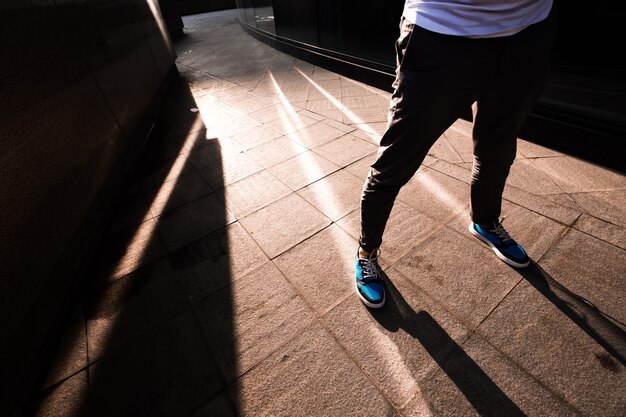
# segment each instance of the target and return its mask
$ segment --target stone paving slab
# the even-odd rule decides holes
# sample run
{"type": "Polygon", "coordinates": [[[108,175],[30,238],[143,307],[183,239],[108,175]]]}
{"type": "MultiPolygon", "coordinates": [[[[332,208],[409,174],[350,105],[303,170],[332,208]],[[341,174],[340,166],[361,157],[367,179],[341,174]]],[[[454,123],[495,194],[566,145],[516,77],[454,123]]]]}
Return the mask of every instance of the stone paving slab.
{"type": "Polygon", "coordinates": [[[422,171],[417,173],[401,190],[397,198],[424,214],[441,223],[447,223],[455,217],[464,212],[469,212],[470,189],[468,185],[462,182],[443,174],[429,168],[424,168],[422,171]]]}
{"type": "Polygon", "coordinates": [[[222,386],[213,358],[202,341],[202,337],[191,312],[188,311],[165,324],[159,333],[153,339],[134,344],[121,353],[107,357],[89,367],[89,383],[90,399],[94,416],[181,415],[188,414],[220,390],[222,386]]]}
{"type": "Polygon", "coordinates": [[[38,417],[59,417],[92,416],[88,400],[89,393],[88,372],[85,370],[68,378],[45,393],[45,395],[34,404],[32,406],[34,414],[38,417]]]}
{"type": "Polygon", "coordinates": [[[336,221],[358,208],[363,184],[362,180],[344,170],[340,170],[325,177],[298,191],[297,193],[331,220],[336,221]]]}
{"type": "Polygon", "coordinates": [[[443,309],[433,300],[393,270],[390,270],[388,283],[389,297],[384,310],[370,312],[358,300],[351,296],[324,316],[323,320],[328,326],[333,335],[368,375],[382,390],[396,408],[400,408],[410,401],[426,380],[430,372],[439,366],[452,351],[460,349],[458,344],[467,338],[469,331],[466,327],[443,309]]]}
{"type": "Polygon", "coordinates": [[[191,172],[180,176],[177,180],[166,182],[158,186],[145,190],[144,195],[145,200],[149,205],[149,210],[155,218],[161,215],[174,210],[184,205],[209,194],[213,191],[209,184],[196,172],[191,172]]]}
{"type": "Polygon", "coordinates": [[[207,343],[214,355],[225,381],[230,383],[260,362],[279,346],[283,345],[313,321],[314,317],[311,311],[272,262],[267,262],[240,279],[234,281],[232,285],[221,290],[204,299],[194,307],[194,313],[207,343]]]}
{"type": "Polygon", "coordinates": [[[214,190],[218,190],[224,187],[263,170],[263,167],[246,154],[237,154],[226,157],[221,153],[221,146],[216,146],[216,155],[222,155],[221,160],[213,161],[202,169],[199,169],[199,173],[204,177],[214,190]]]}
{"type": "Polygon", "coordinates": [[[306,241],[298,245],[273,260],[278,267],[318,315],[323,315],[354,291],[354,283],[350,278],[353,269],[357,246],[352,238],[336,225],[331,225],[306,241]]]}
{"type": "Polygon", "coordinates": [[[217,194],[213,193],[192,202],[173,211],[166,213],[158,218],[158,229],[169,251],[173,251],[186,245],[198,239],[235,221],[236,217],[225,206],[223,202],[217,194]]]}
{"type": "Polygon", "coordinates": [[[255,147],[263,144],[281,136],[280,133],[266,126],[262,126],[238,134],[229,136],[229,139],[239,145],[242,150],[246,151],[255,147]]]}
{"type": "Polygon", "coordinates": [[[576,409],[536,380],[512,360],[508,358],[480,337],[473,336],[448,356],[440,367],[434,369],[428,380],[421,384],[415,398],[402,410],[402,416],[440,415],[459,416],[575,416],[581,415],[576,409]]]}
{"type": "MultiPolygon", "coordinates": [[[[384,267],[392,265],[431,235],[438,233],[443,226],[427,216],[419,212],[401,201],[397,201],[393,208],[386,227],[384,238],[381,248],[380,262],[384,267]]],[[[357,241],[360,236],[360,209],[356,209],[351,213],[338,221],[337,224],[345,230],[357,241]]]]}
{"type": "Polygon", "coordinates": [[[84,316],[82,306],[78,306],[72,313],[67,326],[60,338],[60,346],[54,354],[51,361],[45,380],[41,386],[44,390],[78,373],[86,367],[88,363],[88,354],[87,341],[84,316]]]}
{"type": "Polygon", "coordinates": [[[281,136],[247,151],[246,154],[258,163],[264,167],[267,168],[282,162],[306,151],[307,148],[290,139],[286,136],[281,136]]]}
{"type": "Polygon", "coordinates": [[[167,248],[163,239],[157,231],[157,223],[153,218],[137,226],[109,236],[104,241],[101,246],[100,252],[97,256],[95,271],[95,275],[103,278],[106,280],[113,280],[118,279],[130,273],[135,270],[156,260],[167,254],[167,248]]]}
{"type": "Polygon", "coordinates": [[[264,170],[224,188],[223,197],[226,205],[236,218],[240,218],[250,214],[265,206],[286,196],[293,192],[290,188],[280,181],[267,170],[264,170]]]}
{"type": "Polygon", "coordinates": [[[617,173],[601,167],[567,156],[560,156],[551,158],[539,158],[534,161],[535,165],[554,180],[560,188],[569,193],[612,190],[626,190],[626,177],[622,174],[617,173]]]}
{"type": "Polygon", "coordinates": [[[322,122],[318,122],[291,133],[288,135],[290,139],[303,145],[311,149],[315,147],[320,146],[332,140],[344,135],[344,131],[341,130],[322,122]]]}
{"type": "Polygon", "coordinates": [[[441,231],[431,236],[395,264],[394,268],[427,294],[434,298],[457,317],[461,319],[473,329],[479,325],[521,280],[520,274],[494,256],[490,249],[472,236],[462,235],[448,228],[443,228],[441,231]]]}
{"type": "Polygon", "coordinates": [[[586,415],[622,416],[626,408],[626,374],[624,366],[609,354],[533,287],[527,283],[523,283],[510,293],[480,327],[480,331],[490,343],[550,390],[586,415]]]}
{"type": "Polygon", "coordinates": [[[385,398],[340,347],[331,335],[319,325],[314,325],[293,340],[285,347],[278,350],[260,365],[242,377],[237,387],[230,390],[233,401],[239,404],[241,415],[326,415],[359,416],[373,413],[380,416],[393,416],[395,411],[385,398]]]}
{"type": "Polygon", "coordinates": [[[271,204],[239,220],[242,225],[268,256],[272,259],[297,244],[308,238],[329,225],[331,221],[302,198],[296,194],[291,194],[286,197],[271,204]]]}
{"type": "Polygon", "coordinates": [[[179,155],[171,159],[164,161],[161,163],[146,167],[138,173],[137,180],[142,188],[147,188],[161,185],[163,183],[174,179],[183,174],[194,170],[194,167],[188,163],[186,155],[179,155]]]}
{"type": "Polygon", "coordinates": [[[176,251],[169,256],[171,267],[175,269],[190,301],[195,302],[233,282],[267,261],[268,259],[259,246],[237,221],[225,228],[214,232],[176,251]]]}
{"type": "Polygon", "coordinates": [[[311,151],[307,151],[274,166],[268,169],[275,176],[294,191],[296,191],[313,183],[340,169],[340,167],[311,151]]]}
{"type": "MultiPolygon", "coordinates": [[[[451,130],[454,128],[450,128],[443,135],[447,141],[452,147],[456,152],[463,162],[468,163],[473,163],[473,143],[470,136],[463,135],[459,134],[451,130]]],[[[458,159],[454,157],[455,163],[460,163],[458,159]]]]}
{"type": "Polygon", "coordinates": [[[428,152],[428,156],[449,162],[453,163],[466,162],[461,155],[450,142],[443,134],[435,143],[428,152]]]}
{"type": "Polygon", "coordinates": [[[345,167],[345,171],[349,172],[358,178],[362,179],[363,183],[366,179],[370,170],[370,166],[375,162],[376,158],[376,152],[373,152],[345,167]]]}
{"type": "Polygon", "coordinates": [[[614,245],[622,249],[626,249],[626,228],[616,225],[586,214],[582,214],[573,226],[576,229],[614,245]]]}
{"type": "Polygon", "coordinates": [[[567,205],[558,204],[549,199],[542,196],[538,196],[533,194],[511,186],[506,186],[503,195],[503,199],[507,200],[529,209],[559,222],[565,225],[569,226],[573,225],[583,211],[572,208],[567,205]]]}
{"type": "MultiPolygon", "coordinates": [[[[430,157],[434,162],[426,166],[433,169],[433,170],[447,175],[458,180],[467,184],[471,184],[472,168],[472,164],[458,163],[451,163],[447,161],[430,157]]],[[[424,163],[420,169],[423,169],[424,163]]]]}
{"type": "Polygon", "coordinates": [[[267,123],[267,126],[285,135],[289,135],[308,126],[315,124],[318,120],[315,118],[310,117],[292,108],[288,107],[279,113],[278,118],[267,123]]]}
{"type": "Polygon", "coordinates": [[[539,263],[543,269],[555,279],[574,293],[583,295],[601,311],[615,318],[623,323],[626,323],[626,311],[624,311],[624,302],[626,296],[626,255],[623,250],[593,237],[571,229],[546,255],[539,263]]]}
{"type": "Polygon", "coordinates": [[[626,227],[626,191],[622,190],[616,190],[609,192],[573,193],[569,195],[579,207],[589,214],[605,221],[619,226],[626,227]]]}
{"type": "Polygon", "coordinates": [[[314,148],[313,151],[334,163],[342,167],[344,167],[377,150],[376,146],[350,134],[348,134],[332,140],[321,146],[314,148]]]}
{"type": "Polygon", "coordinates": [[[109,228],[108,233],[110,235],[127,230],[153,218],[154,214],[149,209],[146,199],[141,191],[137,190],[138,191],[126,195],[119,201],[115,210],[114,218],[109,228]]]}
{"type": "Polygon", "coordinates": [[[93,362],[104,355],[123,349],[125,345],[132,343],[138,339],[148,337],[153,329],[157,327],[164,321],[182,312],[189,304],[175,270],[171,268],[168,259],[161,259],[122,278],[104,287],[95,288],[85,300],[84,313],[89,360],[93,362]]]}
{"type": "Polygon", "coordinates": [[[526,158],[542,158],[547,157],[562,156],[559,152],[531,142],[522,139],[518,139],[518,154],[526,158]]]}
{"type": "Polygon", "coordinates": [[[554,180],[535,166],[534,161],[525,159],[517,159],[512,166],[506,183],[535,195],[556,194],[561,194],[563,191],[554,180]]]}

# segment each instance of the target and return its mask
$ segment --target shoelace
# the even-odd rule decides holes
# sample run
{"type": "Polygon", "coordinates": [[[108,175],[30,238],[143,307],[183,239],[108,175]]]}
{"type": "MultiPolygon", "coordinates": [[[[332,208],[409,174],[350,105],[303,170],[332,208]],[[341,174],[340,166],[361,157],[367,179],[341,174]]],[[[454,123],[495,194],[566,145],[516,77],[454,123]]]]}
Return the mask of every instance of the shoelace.
{"type": "Polygon", "coordinates": [[[380,251],[380,249],[375,249],[370,255],[367,259],[359,259],[363,269],[363,277],[362,282],[367,282],[368,280],[377,279],[379,278],[378,273],[378,269],[377,271],[376,265],[380,251]]]}
{"type": "Polygon", "coordinates": [[[494,224],[495,228],[491,230],[504,242],[506,242],[512,240],[510,236],[506,230],[503,227],[501,223],[497,223],[499,224],[495,225],[494,224]]]}

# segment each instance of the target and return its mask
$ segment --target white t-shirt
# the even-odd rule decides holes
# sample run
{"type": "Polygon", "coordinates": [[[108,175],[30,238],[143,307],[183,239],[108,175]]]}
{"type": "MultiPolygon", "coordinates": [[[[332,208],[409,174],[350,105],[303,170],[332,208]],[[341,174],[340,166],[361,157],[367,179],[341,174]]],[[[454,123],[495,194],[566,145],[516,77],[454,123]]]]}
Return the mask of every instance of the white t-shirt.
{"type": "Polygon", "coordinates": [[[529,25],[542,21],[547,17],[552,7],[553,0],[406,0],[403,15],[409,21],[425,29],[435,32],[444,34],[478,38],[485,37],[495,37],[512,35],[522,30],[529,25]]]}

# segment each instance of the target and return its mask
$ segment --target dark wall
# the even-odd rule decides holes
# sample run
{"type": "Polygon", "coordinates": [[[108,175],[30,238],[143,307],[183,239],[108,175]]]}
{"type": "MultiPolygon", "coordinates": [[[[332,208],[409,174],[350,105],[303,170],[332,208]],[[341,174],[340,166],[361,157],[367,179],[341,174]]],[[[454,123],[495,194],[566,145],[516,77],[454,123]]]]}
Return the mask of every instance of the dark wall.
{"type": "MultiPolygon", "coordinates": [[[[333,50],[391,66],[395,66],[395,54],[394,43],[399,33],[398,26],[403,9],[404,0],[387,0],[383,2],[374,1],[346,0],[338,2],[333,0],[316,0],[318,9],[319,29],[319,46],[323,48],[333,50]]],[[[277,21],[278,27],[281,21],[277,21]]]]}
{"type": "MultiPolygon", "coordinates": [[[[236,3],[240,13],[240,18],[252,26],[266,33],[276,34],[276,28],[274,22],[275,13],[281,13],[288,18],[292,17],[291,6],[288,2],[277,0],[237,0],[236,3]],[[273,3],[280,3],[278,7],[273,3]]],[[[312,0],[302,0],[302,4],[306,7],[310,9],[310,4],[312,0]]],[[[299,21],[299,25],[310,26],[309,22],[299,21]]],[[[292,5],[299,8],[300,1],[292,5]]]]}
{"type": "Polygon", "coordinates": [[[615,2],[608,0],[597,0],[582,8],[577,2],[555,0],[558,19],[558,28],[553,57],[553,69],[550,81],[542,97],[542,103],[546,110],[567,118],[569,123],[586,125],[595,130],[602,130],[617,136],[626,137],[626,64],[622,52],[623,24],[626,14],[623,8],[618,8],[615,2]]]}
{"type": "Polygon", "coordinates": [[[598,0],[589,3],[584,7],[580,7],[580,3],[563,0],[555,0],[559,19],[558,24],[559,28],[553,58],[554,64],[584,68],[609,69],[626,69],[626,65],[621,52],[622,48],[623,26],[626,15],[624,8],[617,7],[617,3],[611,0],[598,0]]]}
{"type": "Polygon", "coordinates": [[[175,0],[176,7],[180,15],[188,15],[235,8],[236,6],[235,0],[175,0]]]}
{"type": "Polygon", "coordinates": [[[175,0],[158,0],[161,12],[162,17],[165,21],[171,38],[175,40],[184,34],[183,31],[183,22],[175,0]]]}
{"type": "Polygon", "coordinates": [[[295,2],[288,0],[273,0],[273,6],[275,22],[280,24],[276,26],[276,35],[306,43],[312,45],[318,45],[318,32],[317,9],[316,0],[302,0],[295,2]]]}
{"type": "Polygon", "coordinates": [[[5,416],[7,407],[13,407],[26,387],[53,324],[66,303],[83,263],[96,239],[97,225],[104,221],[111,203],[103,189],[131,148],[136,148],[149,129],[148,111],[168,74],[172,72],[175,56],[164,20],[160,16],[158,2],[150,0],[5,0],[0,3],[0,84],[0,179],[0,316],[2,320],[0,338],[0,374],[4,380],[0,413],[5,416]]]}

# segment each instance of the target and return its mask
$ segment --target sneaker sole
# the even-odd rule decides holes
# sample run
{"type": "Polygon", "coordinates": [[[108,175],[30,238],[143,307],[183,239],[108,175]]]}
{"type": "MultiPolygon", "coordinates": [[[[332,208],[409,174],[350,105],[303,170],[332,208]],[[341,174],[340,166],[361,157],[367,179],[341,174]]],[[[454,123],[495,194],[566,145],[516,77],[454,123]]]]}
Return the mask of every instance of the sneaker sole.
{"type": "Polygon", "coordinates": [[[374,304],[363,297],[360,292],[358,288],[358,285],[355,280],[355,289],[357,294],[359,298],[362,302],[364,304],[368,307],[370,308],[377,309],[383,307],[385,303],[386,299],[386,294],[383,294],[383,298],[381,302],[377,304],[374,304]]]}
{"type": "Polygon", "coordinates": [[[479,233],[473,228],[473,223],[470,223],[468,229],[472,235],[473,235],[483,242],[490,246],[491,248],[497,256],[499,258],[503,261],[509,265],[514,267],[521,268],[527,267],[530,263],[530,259],[525,263],[519,263],[514,261],[510,259],[500,252],[496,246],[490,241],[479,233]]]}

